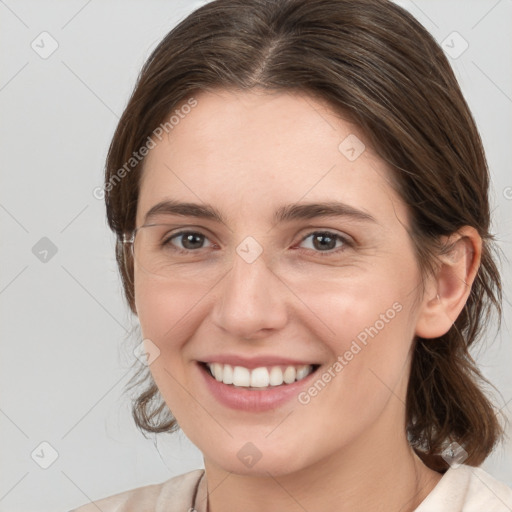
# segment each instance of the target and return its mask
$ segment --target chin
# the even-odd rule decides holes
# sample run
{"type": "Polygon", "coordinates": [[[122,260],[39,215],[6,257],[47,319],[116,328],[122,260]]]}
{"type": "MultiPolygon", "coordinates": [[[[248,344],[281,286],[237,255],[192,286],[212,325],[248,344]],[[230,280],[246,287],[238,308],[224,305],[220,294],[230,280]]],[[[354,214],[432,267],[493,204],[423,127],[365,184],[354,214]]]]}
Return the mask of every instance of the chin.
{"type": "Polygon", "coordinates": [[[297,455],[298,449],[287,452],[282,452],[282,446],[279,454],[276,449],[268,448],[268,452],[265,456],[265,449],[260,451],[253,445],[249,443],[242,445],[242,448],[234,451],[232,456],[227,456],[225,451],[221,457],[208,457],[206,454],[204,458],[206,470],[208,467],[208,460],[225,471],[239,475],[249,476],[253,477],[258,476],[268,478],[269,475],[276,476],[282,476],[299,471],[305,467],[307,462],[297,459],[297,455]]]}

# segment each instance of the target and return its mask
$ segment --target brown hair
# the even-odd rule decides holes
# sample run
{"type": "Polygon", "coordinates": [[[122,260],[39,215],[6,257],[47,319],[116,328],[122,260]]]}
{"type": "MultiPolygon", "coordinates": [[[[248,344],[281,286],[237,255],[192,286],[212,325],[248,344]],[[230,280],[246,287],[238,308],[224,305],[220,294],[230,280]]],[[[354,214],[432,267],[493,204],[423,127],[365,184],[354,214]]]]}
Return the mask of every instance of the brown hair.
{"type": "MultiPolygon", "coordinates": [[[[501,321],[502,288],[494,257],[494,236],[490,233],[489,174],[481,139],[453,72],[440,47],[426,29],[405,10],[385,0],[216,0],[193,12],[168,33],[144,64],[135,88],[115,132],[107,157],[105,197],[109,225],[117,236],[116,256],[129,306],[135,314],[132,258],[121,242],[123,234],[134,229],[143,158],[119,179],[119,172],[159,125],[195,92],[232,88],[243,90],[259,87],[272,91],[300,91],[324,101],[345,118],[359,126],[380,157],[391,167],[394,185],[411,212],[410,232],[423,278],[434,269],[436,257],[443,249],[439,239],[468,224],[477,230],[483,241],[481,264],[466,305],[448,333],[436,339],[414,338],[414,351],[406,402],[406,428],[410,444],[429,467],[443,472],[448,466],[440,454],[449,441],[457,441],[468,453],[466,464],[477,466],[483,462],[504,433],[491,403],[482,390],[486,381],[468,352],[487,324],[494,307],[501,321]]],[[[141,367],[130,387],[146,383],[146,387],[134,400],[132,414],[142,432],[171,432],[179,428],[146,367],[141,367]]]]}

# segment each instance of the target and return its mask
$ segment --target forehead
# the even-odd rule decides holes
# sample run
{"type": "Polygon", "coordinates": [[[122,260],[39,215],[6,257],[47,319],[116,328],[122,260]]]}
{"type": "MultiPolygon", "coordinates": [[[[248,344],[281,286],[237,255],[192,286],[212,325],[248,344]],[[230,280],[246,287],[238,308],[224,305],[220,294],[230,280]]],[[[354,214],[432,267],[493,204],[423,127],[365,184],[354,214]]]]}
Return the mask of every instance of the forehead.
{"type": "Polygon", "coordinates": [[[268,92],[259,90],[247,92],[221,90],[212,92],[202,92],[194,97],[196,103],[194,107],[182,112],[179,119],[161,140],[155,139],[156,145],[146,157],[140,187],[137,214],[137,225],[153,205],[166,198],[197,203],[205,202],[218,206],[227,217],[239,217],[242,213],[261,217],[268,210],[269,216],[274,206],[304,201],[342,201],[364,210],[370,206],[375,216],[383,215],[386,210],[400,208],[400,200],[389,183],[390,173],[383,161],[379,159],[358,127],[342,118],[324,103],[307,95],[293,92],[268,92]]]}

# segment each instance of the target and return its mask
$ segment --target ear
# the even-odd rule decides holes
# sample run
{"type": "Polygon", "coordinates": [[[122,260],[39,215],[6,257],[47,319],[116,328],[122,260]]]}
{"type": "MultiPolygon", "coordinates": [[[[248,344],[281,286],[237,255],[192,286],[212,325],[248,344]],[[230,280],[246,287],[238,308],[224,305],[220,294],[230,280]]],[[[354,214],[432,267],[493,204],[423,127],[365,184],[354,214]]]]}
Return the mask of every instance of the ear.
{"type": "Polygon", "coordinates": [[[419,309],[419,314],[416,326],[415,335],[424,338],[434,338],[444,335],[452,326],[462,310],[469,296],[472,285],[480,265],[482,242],[481,238],[475,228],[469,226],[465,226],[444,239],[449,250],[439,255],[439,262],[435,276],[431,277],[426,288],[424,297],[419,309]]]}

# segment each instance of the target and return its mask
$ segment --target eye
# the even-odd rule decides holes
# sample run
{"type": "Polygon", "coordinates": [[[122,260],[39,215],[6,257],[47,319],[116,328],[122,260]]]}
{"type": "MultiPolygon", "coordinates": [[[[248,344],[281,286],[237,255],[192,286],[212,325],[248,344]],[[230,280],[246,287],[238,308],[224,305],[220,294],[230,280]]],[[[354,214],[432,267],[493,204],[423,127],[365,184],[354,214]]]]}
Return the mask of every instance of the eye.
{"type": "MultiPolygon", "coordinates": [[[[166,239],[162,244],[167,247],[171,245],[180,252],[192,252],[195,250],[205,248],[203,245],[205,241],[208,241],[208,238],[204,235],[202,233],[190,231],[182,231],[175,234],[166,239]],[[179,242],[175,243],[175,240],[179,242]]],[[[212,246],[211,241],[209,246],[212,246]]]]}
{"type": "MultiPolygon", "coordinates": [[[[348,247],[352,246],[352,243],[346,238],[336,233],[325,231],[317,231],[309,234],[301,240],[301,244],[308,243],[309,247],[306,248],[315,252],[322,256],[329,256],[344,251],[348,247]]],[[[182,253],[198,252],[202,249],[215,246],[205,235],[199,232],[189,231],[181,231],[170,236],[162,242],[162,246],[167,247],[182,253]],[[208,245],[205,246],[206,241],[208,245]]]]}
{"type": "Polygon", "coordinates": [[[309,248],[316,252],[320,253],[321,256],[327,256],[338,253],[345,250],[346,248],[351,246],[352,244],[348,239],[336,233],[325,231],[318,231],[309,234],[302,239],[301,243],[303,243],[309,239],[311,239],[309,248]]]}

